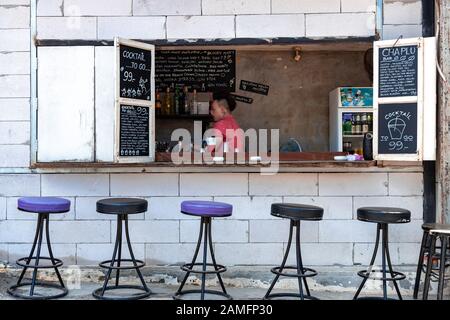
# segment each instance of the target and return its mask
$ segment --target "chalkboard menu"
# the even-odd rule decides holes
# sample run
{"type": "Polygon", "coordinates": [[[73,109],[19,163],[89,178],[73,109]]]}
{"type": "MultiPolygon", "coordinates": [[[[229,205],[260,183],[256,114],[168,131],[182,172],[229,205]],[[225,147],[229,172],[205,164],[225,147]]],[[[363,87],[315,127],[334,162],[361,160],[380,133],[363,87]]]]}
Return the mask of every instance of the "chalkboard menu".
{"type": "Polygon", "coordinates": [[[195,89],[199,92],[205,92],[219,90],[227,90],[231,92],[235,92],[235,50],[161,50],[156,52],[155,65],[155,87],[163,92],[168,86],[172,87],[181,87],[185,85],[191,89],[195,89]]]}
{"type": "Polygon", "coordinates": [[[417,96],[418,63],[418,45],[405,46],[385,47],[379,48],[379,97],[394,97],[417,96]]]}
{"type": "Polygon", "coordinates": [[[119,74],[120,78],[120,87],[119,89],[121,98],[125,98],[150,101],[152,92],[151,85],[151,73],[152,57],[151,52],[152,51],[120,44],[120,70],[119,74]]]}
{"type": "Polygon", "coordinates": [[[378,154],[413,154],[417,152],[417,103],[396,103],[394,104],[379,104],[378,109],[378,132],[379,137],[378,146],[378,154]]]}
{"type": "Polygon", "coordinates": [[[149,117],[150,107],[146,106],[136,106],[120,104],[119,142],[119,155],[123,157],[132,156],[149,156],[149,117]]]}

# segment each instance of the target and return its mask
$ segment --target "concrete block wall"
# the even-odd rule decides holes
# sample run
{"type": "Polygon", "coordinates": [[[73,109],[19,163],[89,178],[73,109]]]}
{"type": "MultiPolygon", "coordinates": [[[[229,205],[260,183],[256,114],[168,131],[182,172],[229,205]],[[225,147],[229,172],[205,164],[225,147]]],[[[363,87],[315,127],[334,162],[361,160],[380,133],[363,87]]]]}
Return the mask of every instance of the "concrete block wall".
{"type": "MultiPolygon", "coordinates": [[[[410,224],[395,225],[390,228],[390,247],[394,264],[412,264],[416,262],[421,234],[423,190],[422,174],[418,172],[401,173],[387,172],[370,173],[281,173],[274,176],[261,176],[257,173],[217,173],[55,174],[32,174],[0,175],[0,257],[4,260],[11,262],[29,248],[33,238],[36,215],[16,210],[17,198],[26,195],[61,196],[71,200],[73,208],[68,213],[52,216],[50,227],[56,255],[63,257],[67,264],[94,265],[111,254],[116,228],[115,216],[97,214],[95,204],[98,199],[114,196],[141,196],[149,201],[149,212],[131,217],[130,225],[131,237],[137,256],[144,259],[151,265],[177,264],[188,261],[192,254],[198,234],[199,220],[179,213],[181,201],[189,199],[210,200],[232,203],[234,209],[232,217],[213,220],[213,237],[217,258],[226,265],[271,265],[279,263],[286,248],[289,221],[270,216],[270,205],[275,202],[291,202],[317,205],[324,208],[324,219],[319,222],[303,222],[301,234],[305,263],[313,265],[351,265],[368,263],[375,238],[376,224],[356,221],[356,209],[362,206],[400,206],[412,211],[412,220],[410,224]]],[[[293,251],[290,260],[296,256],[293,251]]]]}
{"type": "Polygon", "coordinates": [[[384,0],[384,8],[383,12],[384,16],[383,23],[383,31],[382,38],[385,40],[396,39],[401,35],[405,38],[422,36],[422,13],[421,0],[384,0]]]}
{"type": "Polygon", "coordinates": [[[30,0],[1,0],[0,5],[0,167],[28,167],[30,162],[30,38],[30,0]]]}
{"type": "Polygon", "coordinates": [[[307,0],[173,0],[169,1],[147,0],[99,0],[95,1],[83,0],[38,0],[37,15],[37,30],[39,39],[62,39],[111,40],[115,35],[137,39],[166,39],[170,41],[180,39],[209,39],[303,37],[317,38],[330,37],[367,37],[375,35],[375,0],[329,0],[325,1],[307,0]]]}

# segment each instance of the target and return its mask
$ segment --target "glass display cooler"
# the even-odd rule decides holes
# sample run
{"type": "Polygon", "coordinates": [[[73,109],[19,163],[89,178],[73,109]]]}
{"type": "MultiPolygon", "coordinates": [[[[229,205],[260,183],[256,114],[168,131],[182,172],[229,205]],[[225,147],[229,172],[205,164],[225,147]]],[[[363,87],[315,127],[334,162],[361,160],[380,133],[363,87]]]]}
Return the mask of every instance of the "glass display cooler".
{"type": "Polygon", "coordinates": [[[337,152],[347,152],[363,155],[363,141],[366,133],[373,133],[373,87],[338,87],[329,93],[329,122],[330,126],[329,131],[330,151],[337,152]]]}

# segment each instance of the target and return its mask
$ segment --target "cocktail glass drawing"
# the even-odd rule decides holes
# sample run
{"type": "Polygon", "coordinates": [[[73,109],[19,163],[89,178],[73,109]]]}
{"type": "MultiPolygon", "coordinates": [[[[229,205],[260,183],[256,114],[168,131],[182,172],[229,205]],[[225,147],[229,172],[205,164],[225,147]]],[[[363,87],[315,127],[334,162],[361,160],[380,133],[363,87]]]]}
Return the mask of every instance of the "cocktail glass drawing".
{"type": "Polygon", "coordinates": [[[388,123],[388,128],[391,140],[401,140],[403,136],[404,131],[406,127],[406,124],[404,120],[398,117],[391,119],[388,123]]]}

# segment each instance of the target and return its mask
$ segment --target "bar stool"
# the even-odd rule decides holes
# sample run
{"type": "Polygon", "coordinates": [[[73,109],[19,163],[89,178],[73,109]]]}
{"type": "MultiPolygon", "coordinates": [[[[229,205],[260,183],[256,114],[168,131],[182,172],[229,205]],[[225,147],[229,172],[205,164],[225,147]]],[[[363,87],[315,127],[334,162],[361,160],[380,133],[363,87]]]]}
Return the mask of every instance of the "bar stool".
{"type": "Polygon", "coordinates": [[[222,265],[217,264],[214,253],[212,243],[211,223],[213,217],[227,217],[232,215],[232,205],[220,202],[204,201],[183,201],[181,205],[181,211],[183,214],[201,217],[199,235],[194,255],[191,263],[185,264],[180,268],[186,272],[178,290],[173,296],[174,299],[181,300],[182,296],[188,294],[200,294],[200,299],[205,300],[205,294],[209,294],[221,296],[230,300],[233,298],[227,293],[220,274],[226,271],[226,267],[222,265]],[[182,290],[190,273],[194,273],[201,274],[201,290],[182,290]],[[206,274],[216,274],[220,284],[222,291],[210,290],[205,289],[206,274]],[[202,241],[203,237],[203,258],[202,263],[196,263],[197,258],[202,241]],[[207,257],[208,245],[210,252],[212,263],[207,263],[207,257]],[[201,266],[202,270],[194,270],[195,266],[201,266]],[[213,267],[215,270],[207,270],[207,267],[213,267]]]}
{"type": "MultiPolygon", "coordinates": [[[[423,233],[416,274],[413,297],[414,299],[418,299],[418,293],[420,285],[421,276],[422,272],[426,272],[426,264],[424,264],[425,255],[429,259],[434,259],[439,260],[441,254],[439,253],[432,255],[429,254],[429,250],[431,239],[430,230],[434,229],[445,230],[450,230],[450,225],[445,224],[431,223],[426,223],[422,225],[423,233]]],[[[434,281],[434,279],[438,280],[438,275],[432,268],[430,281],[434,281]]],[[[435,246],[435,250],[440,252],[442,246],[435,246]]],[[[448,265],[444,266],[448,268],[448,265]]]]}
{"type": "Polygon", "coordinates": [[[18,199],[18,209],[25,212],[38,213],[37,226],[33,243],[29,256],[18,259],[16,263],[23,268],[16,285],[11,286],[7,291],[12,296],[25,299],[54,299],[64,297],[68,293],[58,269],[64,264],[60,259],[54,258],[49,234],[49,215],[67,212],[70,210],[70,201],[66,199],[54,197],[27,197],[18,199]],[[38,269],[54,269],[60,284],[53,284],[41,282],[37,280],[37,273],[38,269]],[[45,226],[45,234],[49,257],[42,257],[41,252],[42,240],[44,232],[44,224],[45,226]],[[28,268],[33,269],[31,282],[22,282],[25,274],[28,268]],[[31,286],[28,294],[20,293],[20,288],[31,286]],[[53,289],[60,293],[50,294],[45,294],[45,289],[53,289]],[[39,264],[42,260],[52,262],[48,264],[39,264]],[[34,291],[38,288],[42,288],[44,290],[34,291]],[[37,245],[36,256],[34,254],[37,245]]]}
{"type": "Polygon", "coordinates": [[[271,215],[276,217],[285,218],[290,220],[290,228],[286,251],[282,262],[280,266],[272,268],[271,272],[276,275],[264,297],[264,299],[280,298],[285,297],[296,297],[302,300],[318,300],[318,298],[311,296],[306,278],[316,276],[317,272],[313,269],[304,267],[301,254],[300,241],[300,221],[317,221],[322,220],[323,214],[323,208],[315,206],[299,204],[285,203],[275,203],[271,205],[271,215]],[[293,277],[297,278],[298,281],[299,293],[271,293],[280,276],[293,277]],[[296,239],[295,243],[296,247],[296,266],[285,266],[290,250],[294,226],[296,229],[296,239]],[[296,273],[282,272],[285,270],[296,270],[296,273]],[[303,291],[303,283],[306,291],[306,295],[303,291]]]}
{"type": "MultiPolygon", "coordinates": [[[[409,210],[400,208],[384,207],[363,207],[357,209],[357,219],[361,221],[368,222],[377,223],[377,234],[373,254],[370,263],[369,268],[358,272],[358,276],[362,277],[363,279],[353,299],[357,299],[368,278],[369,279],[382,280],[383,290],[383,297],[382,299],[387,300],[387,281],[392,281],[399,299],[402,300],[402,298],[397,282],[406,278],[404,274],[393,270],[390,257],[388,245],[388,224],[396,224],[409,223],[411,214],[409,210]],[[373,269],[374,264],[377,254],[380,237],[380,233],[382,233],[382,238],[381,242],[382,246],[382,269],[373,269]],[[372,277],[371,273],[382,272],[382,277],[372,277]],[[386,261],[389,269],[390,277],[387,276],[386,261]]],[[[379,297],[371,297],[369,298],[359,298],[362,299],[380,299],[379,297]]]]}
{"type": "Polygon", "coordinates": [[[128,225],[128,215],[140,213],[147,211],[148,204],[147,200],[134,198],[110,198],[97,201],[96,206],[97,212],[104,214],[110,214],[117,215],[117,227],[115,244],[111,260],[102,261],[99,265],[100,267],[108,270],[102,287],[97,289],[93,292],[93,296],[98,299],[107,300],[133,300],[142,299],[148,297],[152,292],[147,286],[141,273],[140,268],[145,266],[144,261],[135,259],[130,240],[128,225]],[[133,285],[119,285],[120,270],[136,270],[142,285],[143,286],[133,285]],[[125,226],[126,241],[131,259],[122,259],[122,226],[123,222],[125,226]],[[106,291],[112,291],[120,289],[128,289],[140,291],[140,293],[118,296],[105,295],[106,291]],[[107,286],[113,270],[116,271],[115,285],[107,286]],[[122,265],[123,262],[133,264],[131,265],[122,265]]]}
{"type": "Polygon", "coordinates": [[[432,260],[433,255],[437,254],[436,245],[437,240],[439,239],[441,243],[441,246],[439,262],[438,285],[437,300],[443,300],[444,280],[448,280],[448,278],[445,278],[445,269],[448,265],[449,256],[447,254],[448,246],[450,242],[450,231],[447,227],[446,229],[432,229],[429,231],[430,243],[426,249],[429,253],[429,257],[427,262],[427,266],[424,285],[423,300],[427,300],[428,296],[431,278],[432,266],[433,263],[432,260]]]}

